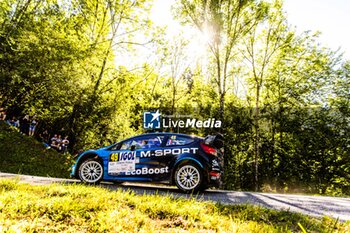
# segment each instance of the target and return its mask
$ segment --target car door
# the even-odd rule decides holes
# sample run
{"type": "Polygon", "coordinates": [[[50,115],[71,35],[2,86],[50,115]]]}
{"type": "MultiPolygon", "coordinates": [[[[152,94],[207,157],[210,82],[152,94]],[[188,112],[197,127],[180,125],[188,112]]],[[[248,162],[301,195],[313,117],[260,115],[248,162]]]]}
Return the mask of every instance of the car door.
{"type": "Polygon", "coordinates": [[[114,177],[119,180],[148,181],[162,180],[165,174],[168,173],[168,169],[160,163],[159,159],[156,155],[155,151],[159,149],[162,145],[165,137],[162,135],[141,135],[143,136],[136,137],[126,140],[122,142],[110,152],[108,167],[108,175],[114,177]]]}
{"type": "Polygon", "coordinates": [[[110,149],[108,157],[108,164],[107,171],[109,176],[116,177],[122,177],[126,174],[134,171],[136,166],[137,158],[135,150],[132,150],[133,147],[132,144],[134,142],[134,138],[133,138],[121,142],[110,149]]]}
{"type": "Polygon", "coordinates": [[[135,172],[137,176],[143,177],[145,179],[152,181],[161,181],[166,179],[169,173],[169,168],[162,160],[161,152],[163,147],[165,143],[165,136],[160,134],[154,134],[141,137],[139,143],[142,145],[141,148],[136,148],[137,154],[139,159],[138,160],[137,168],[135,172]]]}

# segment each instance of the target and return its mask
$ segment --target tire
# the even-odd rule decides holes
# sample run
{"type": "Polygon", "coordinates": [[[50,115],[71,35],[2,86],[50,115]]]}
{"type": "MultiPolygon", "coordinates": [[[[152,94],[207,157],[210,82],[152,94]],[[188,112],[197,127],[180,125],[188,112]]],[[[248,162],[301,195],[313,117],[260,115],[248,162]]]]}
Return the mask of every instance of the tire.
{"type": "Polygon", "coordinates": [[[98,160],[91,158],[82,162],[80,166],[79,165],[78,173],[79,179],[83,182],[89,184],[96,184],[100,182],[102,180],[103,176],[103,167],[101,163],[98,160]]]}
{"type": "Polygon", "coordinates": [[[201,191],[203,186],[203,177],[201,169],[196,165],[192,163],[186,163],[178,166],[175,171],[174,176],[174,180],[177,187],[181,190],[187,193],[201,191]]]}

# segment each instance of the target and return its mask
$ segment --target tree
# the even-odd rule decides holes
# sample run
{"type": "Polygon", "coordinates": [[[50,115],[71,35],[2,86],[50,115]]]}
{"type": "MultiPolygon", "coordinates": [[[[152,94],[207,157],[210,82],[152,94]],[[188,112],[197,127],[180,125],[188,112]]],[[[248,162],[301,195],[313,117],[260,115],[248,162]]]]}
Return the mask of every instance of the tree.
{"type": "MultiPolygon", "coordinates": [[[[261,146],[260,137],[260,111],[261,93],[267,78],[271,74],[273,65],[283,51],[288,48],[293,37],[293,33],[288,30],[285,17],[282,12],[282,2],[278,0],[272,3],[271,6],[265,5],[266,14],[263,20],[259,19],[254,22],[253,26],[246,36],[242,43],[245,45],[245,50],[241,50],[242,53],[247,61],[250,72],[251,78],[249,81],[254,91],[254,152],[254,176],[255,190],[259,190],[259,184],[258,180],[259,174],[259,163],[261,146]]],[[[257,11],[260,9],[254,9],[257,11]]]]}
{"type": "Polygon", "coordinates": [[[224,114],[225,98],[228,88],[227,86],[228,80],[234,76],[234,64],[236,53],[235,47],[243,36],[250,31],[257,19],[262,17],[264,9],[263,5],[259,4],[252,11],[252,7],[255,3],[255,1],[245,0],[208,0],[210,1],[196,0],[192,1],[186,0],[182,0],[179,9],[179,17],[184,18],[186,22],[189,22],[197,27],[201,31],[204,36],[208,37],[207,43],[213,57],[213,61],[215,65],[215,73],[214,78],[219,99],[220,118],[224,120],[224,114]]]}
{"type": "Polygon", "coordinates": [[[70,134],[71,145],[75,144],[76,138],[83,138],[95,129],[102,129],[94,131],[98,135],[102,135],[105,130],[99,124],[110,118],[114,112],[113,103],[103,100],[108,100],[113,92],[119,90],[110,88],[121,76],[114,64],[116,48],[125,50],[132,45],[141,43],[131,38],[136,32],[147,28],[149,22],[146,14],[139,16],[141,11],[147,12],[146,1],[88,1],[79,0],[67,2],[53,0],[45,1],[25,1],[1,3],[2,15],[0,41],[2,50],[0,60],[1,73],[0,78],[1,85],[0,90],[3,104],[14,114],[18,115],[23,113],[35,115],[48,127],[63,128],[70,134]]]}

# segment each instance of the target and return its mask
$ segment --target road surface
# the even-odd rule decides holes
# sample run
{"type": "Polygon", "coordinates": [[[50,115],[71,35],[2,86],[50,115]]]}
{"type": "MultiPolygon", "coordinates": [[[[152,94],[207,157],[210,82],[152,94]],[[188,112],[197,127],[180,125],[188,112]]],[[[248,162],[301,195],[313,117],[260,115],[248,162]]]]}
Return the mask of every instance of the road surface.
{"type": "MultiPolygon", "coordinates": [[[[252,204],[278,210],[288,210],[288,211],[301,213],[317,217],[327,216],[335,218],[341,221],[346,221],[350,220],[350,198],[346,198],[319,196],[291,195],[283,194],[258,193],[254,192],[242,192],[219,190],[209,190],[203,193],[194,196],[187,194],[181,193],[177,188],[165,186],[160,186],[144,184],[126,183],[120,185],[116,185],[108,183],[102,183],[101,186],[113,190],[121,189],[126,190],[131,190],[139,194],[155,194],[168,195],[176,197],[196,198],[200,200],[206,200],[228,204],[252,204]]],[[[15,178],[20,180],[20,182],[29,183],[35,185],[43,185],[53,183],[79,183],[79,181],[72,179],[62,179],[13,174],[0,172],[0,179],[15,178]]]]}

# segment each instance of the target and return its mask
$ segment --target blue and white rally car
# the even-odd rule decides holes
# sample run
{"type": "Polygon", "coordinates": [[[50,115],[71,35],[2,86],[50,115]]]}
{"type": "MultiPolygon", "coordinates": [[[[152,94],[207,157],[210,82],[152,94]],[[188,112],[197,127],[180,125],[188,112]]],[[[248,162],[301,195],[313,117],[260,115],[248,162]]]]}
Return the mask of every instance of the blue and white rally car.
{"type": "Polygon", "coordinates": [[[101,181],[124,182],[148,182],[174,184],[180,189],[186,192],[194,192],[203,190],[210,187],[219,187],[221,183],[221,179],[223,171],[223,158],[224,154],[223,145],[223,136],[219,134],[215,136],[208,136],[205,138],[173,133],[151,133],[144,134],[127,139],[110,146],[95,150],[89,150],[82,153],[77,159],[75,165],[73,165],[71,176],[78,178],[85,183],[94,184],[101,181]]]}

